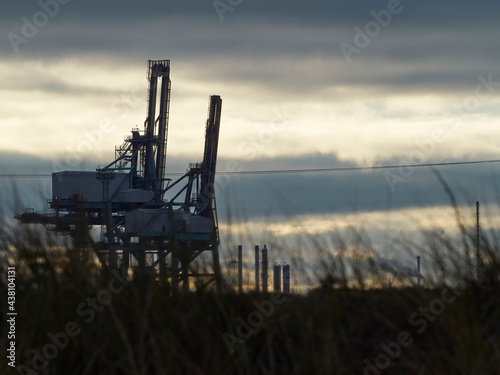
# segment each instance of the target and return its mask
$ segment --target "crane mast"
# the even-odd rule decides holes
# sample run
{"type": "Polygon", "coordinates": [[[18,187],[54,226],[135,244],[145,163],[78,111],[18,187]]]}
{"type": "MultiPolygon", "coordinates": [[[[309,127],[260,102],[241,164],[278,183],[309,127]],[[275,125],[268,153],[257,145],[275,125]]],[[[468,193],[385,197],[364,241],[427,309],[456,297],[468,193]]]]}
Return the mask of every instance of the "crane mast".
{"type": "Polygon", "coordinates": [[[200,187],[201,199],[203,204],[202,209],[200,214],[204,216],[212,218],[214,193],[215,176],[217,156],[220,124],[222,105],[222,101],[220,96],[210,96],[210,101],[208,118],[206,128],[204,155],[202,164],[201,181],[200,187]]]}
{"type": "Polygon", "coordinates": [[[169,60],[162,60],[156,61],[148,60],[148,79],[149,83],[148,106],[148,111],[145,123],[144,137],[146,141],[143,175],[147,187],[154,192],[157,200],[161,199],[159,193],[163,187],[166,159],[166,149],[168,130],[168,121],[170,97],[170,64],[169,60]],[[161,83],[159,103],[159,115],[156,119],[156,111],[158,103],[158,82],[161,78],[161,83]]]}

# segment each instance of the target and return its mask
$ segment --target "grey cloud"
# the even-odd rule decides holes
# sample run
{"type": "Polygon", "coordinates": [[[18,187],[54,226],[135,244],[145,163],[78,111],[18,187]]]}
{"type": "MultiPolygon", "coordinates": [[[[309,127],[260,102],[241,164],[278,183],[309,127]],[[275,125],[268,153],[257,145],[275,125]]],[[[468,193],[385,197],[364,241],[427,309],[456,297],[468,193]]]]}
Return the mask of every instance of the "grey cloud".
{"type": "MultiPolygon", "coordinates": [[[[220,220],[224,223],[230,218],[232,223],[250,223],[257,219],[265,223],[286,223],[296,228],[295,232],[281,235],[273,233],[263,223],[263,233],[253,240],[250,226],[245,233],[251,238],[242,240],[250,244],[272,239],[279,237],[278,243],[290,249],[301,248],[330,248],[330,240],[350,233],[339,227],[332,217],[331,228],[323,228],[324,232],[309,235],[304,233],[305,228],[310,229],[307,215],[323,214],[330,215],[357,214],[360,221],[354,225],[356,230],[363,231],[368,236],[371,250],[398,253],[405,259],[405,263],[392,268],[400,274],[410,275],[412,271],[407,267],[409,254],[404,254],[399,242],[393,242],[392,237],[410,241],[416,241],[427,232],[418,225],[418,219],[426,219],[429,225],[433,224],[433,218],[426,216],[426,208],[440,207],[446,212],[451,212],[450,200],[432,172],[426,168],[418,170],[407,182],[399,185],[394,193],[387,188],[383,174],[378,172],[346,172],[302,175],[283,175],[247,176],[243,179],[232,180],[227,189],[217,189],[217,201],[220,220]],[[391,220],[391,214],[399,217],[397,211],[404,209],[415,209],[415,226],[391,220]],[[386,221],[364,228],[364,214],[370,212],[385,212],[386,221]],[[301,242],[306,238],[315,246],[306,246],[301,242]]],[[[452,189],[463,214],[462,219],[467,225],[473,222],[474,216],[473,210],[476,199],[481,202],[484,212],[495,212],[499,204],[498,192],[498,163],[487,166],[472,166],[440,167],[440,171],[452,189]]],[[[496,224],[483,216],[483,223],[496,224]]],[[[292,164],[297,159],[289,159],[292,164]]],[[[434,222],[438,227],[440,222],[434,222]]]]}
{"type": "MultiPolygon", "coordinates": [[[[238,221],[243,221],[261,218],[272,221],[312,214],[331,214],[356,213],[442,206],[450,206],[450,200],[430,168],[419,168],[404,182],[398,183],[394,192],[388,186],[385,173],[390,172],[398,174],[398,170],[323,172],[319,173],[226,175],[218,174],[216,187],[219,216],[223,222],[230,215],[238,221]]],[[[472,207],[477,199],[483,204],[499,205],[499,197],[497,193],[500,182],[498,176],[499,163],[489,164],[436,167],[455,193],[459,205],[472,207]]],[[[357,166],[354,162],[340,159],[332,154],[313,154],[309,155],[250,161],[230,161],[239,165],[242,170],[266,170],[347,167],[357,166]]],[[[12,188],[18,188],[27,206],[43,209],[45,205],[45,198],[50,198],[50,178],[34,179],[21,179],[1,178],[2,198],[13,193],[12,188]],[[39,191],[43,191],[45,195],[41,198],[39,191]]],[[[42,173],[49,174],[54,171],[52,160],[29,155],[2,152],[2,160],[10,160],[0,165],[0,174],[13,173],[19,174],[42,173]]],[[[173,172],[182,173],[190,160],[170,157],[168,161],[167,176],[173,178],[178,178],[179,174],[169,175],[173,172]]],[[[88,160],[78,166],[77,170],[93,170],[98,164],[102,165],[109,160],[88,160]]],[[[229,160],[219,159],[219,172],[223,172],[229,160]]],[[[379,165],[394,165],[396,160],[379,160],[379,165]]]]}
{"type": "MultiPolygon", "coordinates": [[[[300,174],[248,175],[224,177],[219,175],[218,204],[222,210],[234,210],[233,214],[252,217],[265,217],[269,215],[275,218],[292,215],[367,212],[440,206],[450,206],[449,198],[430,168],[417,168],[411,176],[403,182],[396,183],[394,193],[387,183],[386,173],[390,172],[400,176],[398,169],[390,170],[330,172],[300,174]]],[[[496,192],[499,182],[497,178],[498,164],[472,165],[437,167],[456,194],[460,205],[470,205],[476,200],[480,200],[484,203],[499,204],[496,192]]],[[[282,159],[265,161],[266,169],[294,169],[300,166],[345,167],[353,164],[348,161],[339,160],[333,155],[311,155],[289,158],[287,168],[282,159]]],[[[400,165],[392,160],[380,161],[379,165],[400,165]]]]}
{"type": "MultiPolygon", "coordinates": [[[[272,211],[279,215],[295,214],[293,215],[381,211],[414,207],[449,206],[449,199],[430,168],[415,168],[413,174],[403,182],[397,182],[395,191],[390,190],[385,173],[390,172],[400,176],[398,169],[366,171],[346,171],[309,173],[224,175],[225,167],[231,163],[246,171],[321,168],[342,168],[359,166],[352,161],[343,160],[332,154],[312,154],[307,155],[255,160],[251,161],[220,159],[218,163],[217,190],[219,207],[222,211],[231,209],[252,217],[261,217],[272,211]]],[[[460,204],[469,205],[479,199],[485,203],[497,203],[498,169],[499,163],[436,167],[457,195],[460,204]]],[[[0,174],[17,173],[21,174],[40,173],[50,174],[53,170],[53,160],[40,158],[36,156],[1,152],[2,160],[10,160],[0,165],[0,174]]],[[[168,157],[167,177],[176,178],[184,171],[191,160],[168,157]]],[[[75,168],[66,169],[91,170],[112,160],[85,160],[75,168]]],[[[376,165],[399,165],[399,158],[379,160],[376,165]]],[[[1,179],[5,183],[10,179],[1,179]]],[[[482,155],[486,160],[489,155],[482,155]]],[[[464,156],[463,160],[472,159],[464,156]]]]}
{"type": "Polygon", "coordinates": [[[271,87],[274,94],[286,96],[298,90],[310,96],[321,91],[333,91],[340,86],[352,88],[370,95],[387,93],[430,92],[452,93],[470,88],[479,74],[500,74],[497,63],[500,55],[496,40],[499,28],[496,18],[500,5],[492,2],[447,1],[436,3],[429,0],[408,2],[402,0],[403,12],[392,16],[391,23],[358,54],[352,55],[352,63],[347,63],[339,46],[342,41],[354,44],[355,26],[362,28],[374,17],[369,13],[387,8],[387,1],[362,2],[244,1],[231,12],[226,13],[226,21],[220,22],[211,1],[121,1],[119,6],[110,1],[74,1],[60,8],[59,13],[28,44],[20,46],[21,52],[16,56],[6,36],[10,30],[20,32],[22,16],[28,18],[38,10],[37,4],[9,6],[1,16],[7,22],[2,22],[0,47],[5,57],[14,60],[28,58],[60,59],[65,56],[92,55],[107,56],[121,65],[142,63],[146,58],[165,58],[190,67],[203,80],[211,79],[232,84],[271,87]]]}
{"type": "Polygon", "coordinates": [[[119,96],[123,91],[113,89],[112,87],[103,89],[104,88],[99,88],[66,82],[60,77],[40,74],[31,76],[27,80],[25,75],[20,74],[16,77],[5,77],[1,84],[0,88],[5,91],[14,92],[21,92],[25,94],[32,91],[38,91],[43,92],[46,94],[55,94],[76,96],[97,95],[119,96]]]}
{"type": "MultiPolygon", "coordinates": [[[[226,13],[224,22],[220,22],[211,0],[144,1],[72,0],[15,54],[7,36],[9,32],[21,33],[22,17],[30,19],[40,9],[36,2],[20,1],[3,2],[0,6],[0,44],[1,60],[14,66],[26,60],[60,61],[66,58],[85,57],[85,65],[94,59],[122,67],[133,67],[143,79],[146,59],[167,58],[172,60],[173,91],[176,87],[174,71],[181,70],[185,76],[207,87],[214,81],[236,88],[247,88],[248,96],[230,98],[251,108],[253,103],[316,102],[362,100],[367,97],[381,99],[389,95],[429,92],[457,96],[473,95],[478,75],[493,74],[495,81],[500,81],[498,37],[500,3],[489,1],[438,1],[424,0],[402,1],[405,10],[393,17],[386,28],[347,63],[338,44],[342,42],[354,43],[355,27],[364,28],[373,18],[370,12],[387,8],[387,1],[353,1],[245,0],[231,12],[226,13]]],[[[221,220],[231,214],[244,220],[265,217],[280,218],[292,215],[381,211],[407,208],[449,205],[449,200],[430,169],[419,169],[405,182],[398,183],[394,193],[389,188],[383,171],[229,176],[218,175],[218,204],[221,220]]],[[[461,205],[467,205],[476,200],[497,205],[498,164],[487,165],[444,167],[438,168],[457,194],[461,205]]],[[[110,87],[103,92],[92,87],[80,87],[55,76],[32,77],[29,72],[19,72],[18,76],[4,77],[1,90],[40,90],[71,95],[83,94],[116,95],[122,87],[110,87]]],[[[316,154],[249,161],[236,160],[244,170],[271,169],[346,167],[356,165],[353,161],[340,159],[335,155],[316,154]]],[[[52,173],[52,160],[23,155],[1,153],[0,173],[52,173]]],[[[30,207],[36,207],[45,200],[31,193],[38,189],[46,199],[50,193],[50,180],[24,179],[15,181],[30,207]]],[[[197,161],[199,154],[190,160],[168,157],[168,171],[182,172],[190,161],[197,161]]],[[[3,178],[0,183],[4,205],[14,180],[3,178]]],[[[78,169],[90,169],[109,160],[87,160],[78,165],[78,169]]],[[[499,109],[485,102],[484,110],[493,115],[499,114],[499,109]]],[[[390,159],[379,160],[378,164],[400,164],[398,155],[390,159]]],[[[223,170],[229,160],[220,158],[219,171],[223,170]]],[[[381,108],[387,117],[395,114],[381,108]]],[[[472,156],[464,155],[462,159],[477,159],[472,156]]]]}

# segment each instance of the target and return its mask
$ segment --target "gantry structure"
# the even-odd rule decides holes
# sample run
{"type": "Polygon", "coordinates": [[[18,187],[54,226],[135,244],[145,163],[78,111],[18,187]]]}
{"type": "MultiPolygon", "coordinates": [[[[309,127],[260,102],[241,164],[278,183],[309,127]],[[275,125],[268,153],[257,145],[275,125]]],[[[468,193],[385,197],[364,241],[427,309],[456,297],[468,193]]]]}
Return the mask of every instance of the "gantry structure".
{"type": "Polygon", "coordinates": [[[181,287],[186,291],[190,290],[190,280],[194,278],[198,287],[214,284],[217,290],[221,290],[221,282],[218,247],[220,243],[215,195],[215,178],[222,104],[220,96],[210,96],[207,122],[205,128],[205,143],[202,162],[190,163],[185,174],[175,180],[166,177],[167,145],[171,86],[169,60],[149,60],[147,78],[149,83],[147,113],[143,128],[134,127],[121,146],[115,147],[115,160],[96,171],[60,171],[52,174],[52,197],[49,201],[51,210],[49,214],[26,212],[16,217],[23,223],[36,223],[45,225],[47,229],[71,234],[75,241],[75,247],[81,251],[92,248],[103,266],[120,271],[123,275],[130,275],[130,270],[149,274],[163,281],[169,282],[174,291],[181,287]],[[207,252],[211,254],[211,270],[202,272],[190,266],[200,255],[207,252]],[[89,228],[101,225],[101,239],[96,242],[91,239],[89,228]]]}

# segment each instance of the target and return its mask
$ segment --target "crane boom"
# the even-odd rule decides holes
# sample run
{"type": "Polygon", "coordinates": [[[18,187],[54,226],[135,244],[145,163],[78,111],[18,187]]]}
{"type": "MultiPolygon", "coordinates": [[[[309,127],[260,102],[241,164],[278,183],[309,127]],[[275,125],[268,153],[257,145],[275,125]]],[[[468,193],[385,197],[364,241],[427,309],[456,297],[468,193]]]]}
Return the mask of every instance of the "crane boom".
{"type": "Polygon", "coordinates": [[[200,215],[212,218],[210,213],[212,212],[213,207],[212,203],[214,196],[214,189],[216,165],[217,157],[219,134],[222,105],[222,99],[218,96],[214,95],[210,97],[209,112],[206,129],[204,155],[202,165],[200,190],[201,198],[203,205],[203,210],[200,215]]]}

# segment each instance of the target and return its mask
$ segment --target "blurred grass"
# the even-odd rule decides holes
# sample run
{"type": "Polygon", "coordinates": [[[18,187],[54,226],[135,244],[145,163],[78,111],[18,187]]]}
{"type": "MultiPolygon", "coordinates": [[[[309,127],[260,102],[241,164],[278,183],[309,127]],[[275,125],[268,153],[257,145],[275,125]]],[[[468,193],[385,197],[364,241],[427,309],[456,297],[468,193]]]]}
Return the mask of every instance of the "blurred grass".
{"type": "MultiPolygon", "coordinates": [[[[0,231],[2,319],[5,323],[7,287],[5,277],[8,264],[16,266],[17,365],[30,365],[34,349],[39,351],[51,342],[47,334],[62,332],[68,322],[75,322],[81,330],[49,363],[43,374],[249,374],[376,374],[365,369],[367,359],[373,364],[383,351],[381,345],[396,341],[400,332],[408,332],[412,341],[380,374],[497,374],[500,367],[500,344],[499,245],[484,233],[481,243],[483,262],[480,280],[475,279],[467,254],[474,246],[474,233],[463,230],[459,240],[438,235],[435,231],[423,232],[424,242],[405,240],[405,250],[410,254],[428,254],[435,266],[425,287],[418,287],[412,283],[399,283],[400,287],[388,287],[388,275],[368,255],[372,250],[369,238],[362,230],[354,230],[348,238],[338,235],[332,240],[337,252],[330,252],[314,238],[304,238],[302,243],[316,251],[321,269],[317,280],[309,279],[311,292],[283,296],[284,304],[273,304],[273,312],[254,328],[249,336],[230,347],[226,342],[227,337],[237,337],[241,321],[248,322],[258,309],[255,304],[270,300],[271,294],[255,293],[235,294],[229,289],[220,295],[209,291],[172,294],[169,286],[146,278],[132,280],[105,306],[100,305],[92,320],[78,309],[83,303],[88,309],[88,298],[97,298],[115,276],[91,262],[82,262],[70,245],[40,228],[2,225],[0,231]],[[441,301],[443,289],[460,286],[460,294],[438,314],[432,314],[440,305],[432,301],[441,301]],[[420,333],[417,326],[409,321],[412,314],[424,311],[431,311],[432,321],[428,320],[426,329],[420,333]]],[[[0,331],[0,374],[19,373],[6,365],[7,325],[2,323],[0,331]]],[[[295,265],[294,273],[301,270],[295,265]]]]}

